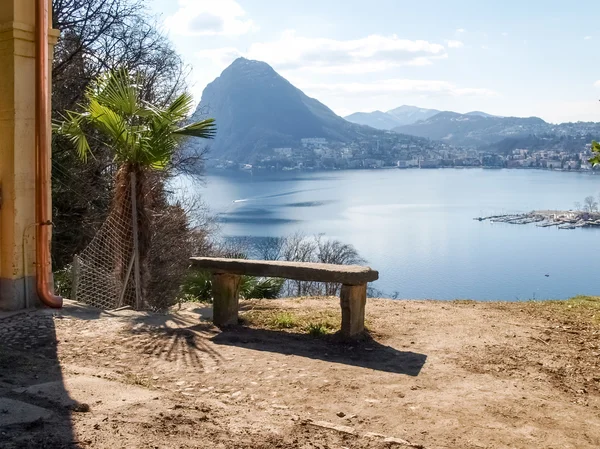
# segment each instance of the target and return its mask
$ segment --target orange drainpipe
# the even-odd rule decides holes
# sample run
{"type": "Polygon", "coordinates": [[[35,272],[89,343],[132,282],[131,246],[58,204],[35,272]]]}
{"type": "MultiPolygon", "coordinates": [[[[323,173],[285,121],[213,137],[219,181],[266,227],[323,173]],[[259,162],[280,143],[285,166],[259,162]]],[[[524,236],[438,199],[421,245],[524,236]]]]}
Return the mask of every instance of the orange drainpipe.
{"type": "Polygon", "coordinates": [[[51,260],[49,244],[49,231],[52,224],[48,201],[50,181],[49,153],[50,149],[49,128],[50,121],[49,110],[50,97],[49,76],[49,44],[48,37],[49,11],[48,0],[36,0],[36,61],[35,65],[36,85],[36,213],[37,228],[36,241],[36,284],[38,297],[47,307],[60,308],[63,304],[63,298],[54,294],[52,282],[49,276],[51,269],[51,260]]]}

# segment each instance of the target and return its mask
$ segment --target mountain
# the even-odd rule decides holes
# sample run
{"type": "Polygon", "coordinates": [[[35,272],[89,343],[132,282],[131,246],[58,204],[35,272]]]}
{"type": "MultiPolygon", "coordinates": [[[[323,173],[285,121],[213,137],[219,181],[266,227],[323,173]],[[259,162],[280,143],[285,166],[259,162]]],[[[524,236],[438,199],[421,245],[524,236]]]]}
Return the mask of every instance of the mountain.
{"type": "Polygon", "coordinates": [[[466,115],[474,116],[487,117],[499,117],[484,112],[478,111],[473,111],[465,114],[466,115]]]}
{"type": "MultiPolygon", "coordinates": [[[[363,136],[377,131],[351,123],[338,116],[322,103],[306,95],[277,73],[267,63],[240,58],[235,61],[204,89],[200,103],[191,120],[196,120],[207,117],[216,118],[217,132],[216,138],[209,144],[210,156],[216,159],[228,159],[239,162],[252,162],[257,156],[272,152],[274,148],[283,147],[298,148],[302,138],[323,138],[338,142],[347,142],[359,139],[363,136]]],[[[195,145],[190,141],[189,145],[195,145]]]]}
{"type": "Polygon", "coordinates": [[[386,112],[390,115],[396,118],[399,122],[399,126],[412,124],[422,120],[426,120],[435,115],[441,112],[441,111],[433,109],[428,109],[416,107],[414,106],[404,105],[386,112]]]}
{"type": "Polygon", "coordinates": [[[348,121],[356,124],[369,126],[376,129],[385,130],[390,130],[393,128],[402,124],[398,119],[387,113],[380,111],[375,111],[370,113],[358,112],[343,118],[348,121]]]}
{"type": "Polygon", "coordinates": [[[513,117],[500,117],[478,112],[463,114],[451,112],[442,112],[427,119],[409,125],[399,126],[393,129],[396,132],[437,140],[441,140],[456,145],[478,147],[488,145],[510,137],[517,137],[548,132],[553,127],[541,119],[536,117],[525,118],[513,117]]]}
{"type": "Polygon", "coordinates": [[[440,112],[437,110],[420,108],[413,106],[404,105],[386,112],[376,111],[370,113],[358,112],[345,117],[346,120],[357,124],[369,126],[381,130],[390,130],[398,126],[412,124],[420,120],[424,120],[440,112]]]}

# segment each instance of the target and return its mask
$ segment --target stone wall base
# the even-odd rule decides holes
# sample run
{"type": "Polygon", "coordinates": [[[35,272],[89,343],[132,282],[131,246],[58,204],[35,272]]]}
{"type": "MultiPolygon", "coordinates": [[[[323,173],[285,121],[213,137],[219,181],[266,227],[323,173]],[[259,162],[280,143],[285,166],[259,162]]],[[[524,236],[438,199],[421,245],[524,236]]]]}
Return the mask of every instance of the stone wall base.
{"type": "Polygon", "coordinates": [[[36,280],[35,276],[30,276],[25,278],[15,279],[0,278],[0,310],[7,311],[19,310],[28,308],[39,307],[41,304],[37,296],[36,289],[36,280]]]}

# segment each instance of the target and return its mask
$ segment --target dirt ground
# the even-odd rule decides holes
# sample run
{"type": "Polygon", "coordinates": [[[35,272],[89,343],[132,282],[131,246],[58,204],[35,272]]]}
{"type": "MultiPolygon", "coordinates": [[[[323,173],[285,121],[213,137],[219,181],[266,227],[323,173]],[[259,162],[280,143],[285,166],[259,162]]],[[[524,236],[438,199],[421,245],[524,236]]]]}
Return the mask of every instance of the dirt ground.
{"type": "Polygon", "coordinates": [[[334,335],[312,336],[339,324],[339,301],[331,298],[243,302],[242,325],[221,331],[210,324],[210,309],[198,304],[186,304],[168,316],[125,311],[104,313],[72,304],[62,310],[29,312],[0,319],[0,424],[0,448],[386,448],[390,447],[441,448],[600,448],[600,305],[585,300],[568,303],[499,303],[369,300],[367,307],[368,338],[356,343],[343,343],[334,335]],[[20,421],[15,403],[31,407],[20,421]]]}

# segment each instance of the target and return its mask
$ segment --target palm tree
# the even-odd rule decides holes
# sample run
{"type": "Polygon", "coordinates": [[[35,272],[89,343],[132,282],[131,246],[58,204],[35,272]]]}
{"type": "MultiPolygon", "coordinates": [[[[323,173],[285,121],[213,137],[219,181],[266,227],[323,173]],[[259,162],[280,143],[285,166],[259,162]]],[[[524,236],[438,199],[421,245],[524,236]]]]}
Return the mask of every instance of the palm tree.
{"type": "MultiPolygon", "coordinates": [[[[80,112],[67,111],[63,122],[54,125],[54,130],[69,139],[75,147],[80,158],[84,161],[93,156],[88,139],[98,139],[114,153],[114,161],[118,168],[115,176],[114,193],[110,214],[117,214],[123,218],[131,215],[131,180],[135,179],[139,256],[143,286],[147,275],[146,263],[150,242],[150,210],[152,188],[149,173],[168,168],[174,154],[183,138],[187,136],[210,139],[217,133],[214,119],[208,119],[182,126],[192,110],[193,102],[191,95],[184,93],[165,107],[150,104],[142,99],[142,80],[140,76],[134,76],[124,69],[104,73],[87,89],[84,102],[80,107],[80,112]]],[[[133,230],[123,230],[122,242],[130,242],[133,230]]],[[[126,264],[122,261],[118,264],[123,278],[126,264]]]]}

